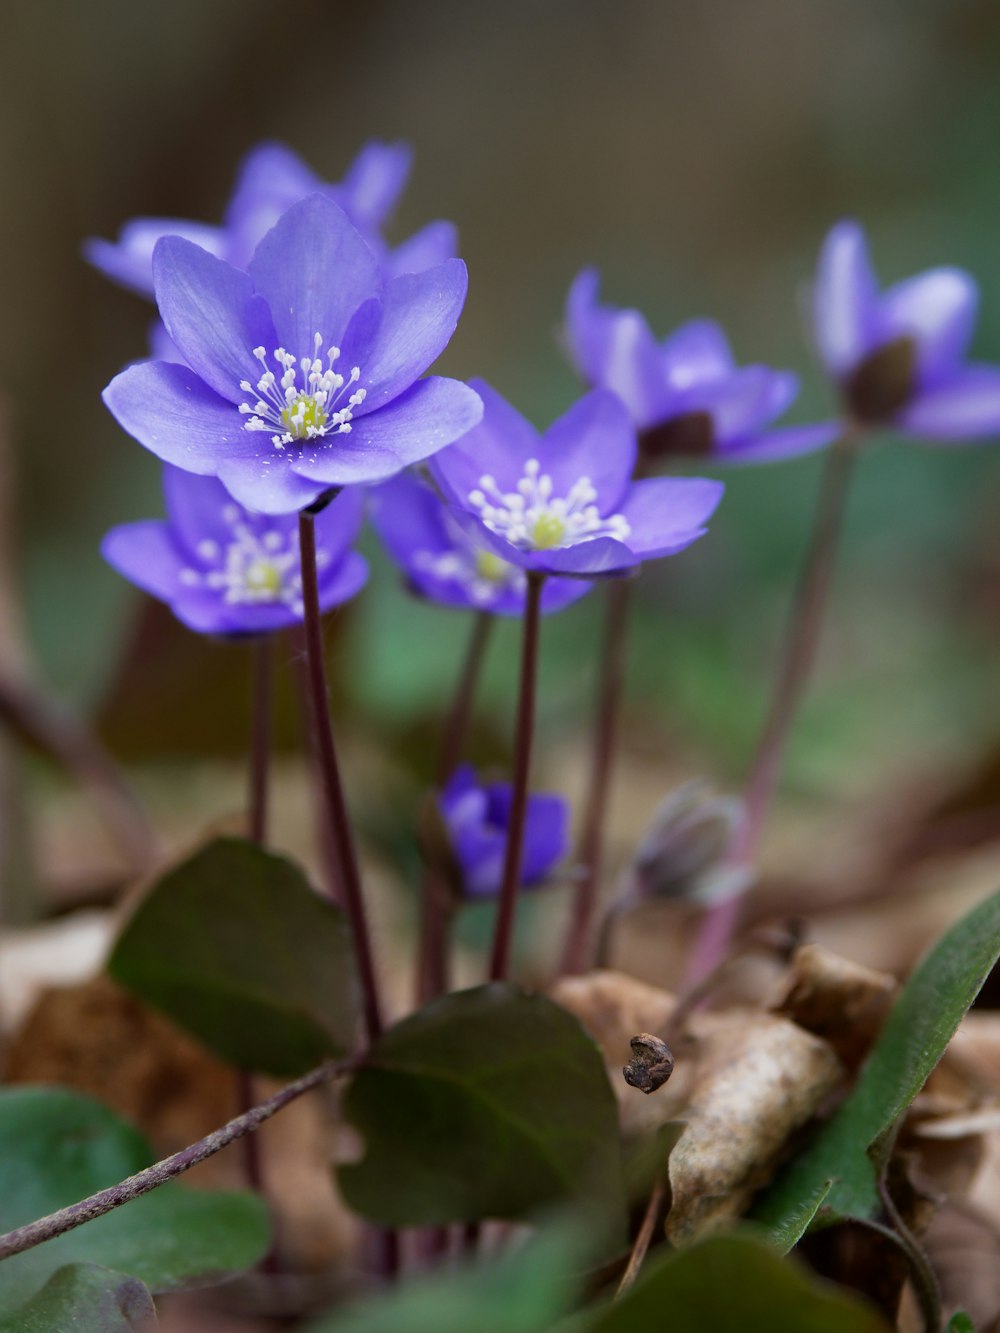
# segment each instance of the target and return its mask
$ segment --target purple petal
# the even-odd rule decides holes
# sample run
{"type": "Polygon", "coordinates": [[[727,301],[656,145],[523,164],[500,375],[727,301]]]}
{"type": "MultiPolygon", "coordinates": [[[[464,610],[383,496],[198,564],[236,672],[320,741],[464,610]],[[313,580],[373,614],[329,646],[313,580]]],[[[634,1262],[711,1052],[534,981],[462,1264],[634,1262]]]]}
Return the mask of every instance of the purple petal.
{"type": "Polygon", "coordinates": [[[367,582],[369,571],[368,563],[359,553],[351,551],[331,565],[328,569],[320,571],[319,584],[319,598],[321,610],[325,612],[347,601],[356,595],[367,582]]]}
{"type": "Polygon", "coordinates": [[[329,484],[306,480],[293,470],[291,458],[267,445],[260,447],[259,452],[240,457],[234,456],[219,464],[218,475],[229,493],[239,504],[263,514],[278,515],[294,513],[311,504],[329,488],[329,484]]]}
{"type": "Polygon", "coordinates": [[[552,476],[554,496],[562,496],[583,477],[588,477],[597,493],[596,506],[603,515],[613,512],[627,488],[636,463],[637,445],[635,429],[626,407],[616,394],[599,388],[580,399],[542,435],[536,456],[541,465],[541,471],[552,476]]]}
{"type": "Polygon", "coordinates": [[[366,414],[389,402],[410,385],[436,360],[452,336],[466,297],[468,279],[465,265],[461,260],[453,259],[433,269],[398,277],[387,285],[382,302],[382,316],[375,338],[364,355],[361,382],[367,389],[367,396],[358,415],[366,414]]]}
{"type": "Polygon", "coordinates": [[[484,381],[473,378],[469,386],[481,397],[483,412],[479,423],[448,449],[437,455],[431,464],[432,474],[446,496],[465,506],[470,492],[478,487],[482,476],[491,474],[503,489],[513,488],[522,476],[525,462],[536,456],[540,445],[540,434],[506,399],[484,381]]]}
{"type": "Polygon", "coordinates": [[[145,297],[152,297],[154,289],[152,262],[153,251],[158,241],[165,236],[181,236],[215,255],[221,255],[226,243],[226,237],[223,229],[186,220],[165,218],[140,218],[127,223],[120,231],[116,243],[94,238],[84,241],[83,252],[89,262],[111,279],[145,297]]]}
{"type": "Polygon", "coordinates": [[[168,525],[161,520],[143,520],[114,527],[106,534],[101,543],[101,553],[105,560],[129,581],[160,600],[169,602],[181,588],[180,573],[184,563],[170,535],[168,525]]]}
{"type": "Polygon", "coordinates": [[[1000,434],[1000,368],[984,365],[972,365],[957,372],[943,383],[922,393],[894,419],[899,425],[915,434],[936,440],[959,441],[1000,434]]]}
{"type": "Polygon", "coordinates": [[[421,272],[426,269],[432,268],[455,256],[458,248],[458,236],[456,227],[448,221],[440,220],[429,224],[415,233],[388,254],[383,265],[388,277],[396,277],[404,274],[421,272]]]}
{"type": "Polygon", "coordinates": [[[556,795],[538,794],[529,797],[526,815],[521,879],[523,885],[530,885],[544,878],[569,851],[569,807],[564,799],[556,795]]]}
{"type": "Polygon", "coordinates": [[[878,288],[870,262],[864,233],[858,223],[846,221],[834,226],[825,239],[821,253],[814,294],[814,334],[820,355],[829,372],[838,377],[850,371],[871,348],[878,288]]]}
{"type": "Polygon", "coordinates": [[[225,225],[230,234],[230,243],[226,258],[237,267],[246,268],[259,242],[287,209],[308,195],[325,189],[324,183],[293,150],[278,142],[265,142],[255,148],[244,158],[226,214],[225,225]]]}
{"type": "Polygon", "coordinates": [[[773,419],[788,407],[795,397],[798,389],[798,378],[790,372],[773,371],[763,366],[750,366],[738,370],[724,380],[702,387],[697,391],[696,400],[700,408],[709,412],[712,418],[717,446],[723,447],[730,440],[747,434],[773,419]]]}
{"type": "Polygon", "coordinates": [[[723,378],[736,368],[726,336],[718,324],[707,320],[696,320],[684,324],[663,342],[661,354],[667,380],[671,387],[683,391],[699,384],[723,378]]]}
{"type": "Polygon", "coordinates": [[[315,193],[289,208],[259,245],[248,269],[255,285],[269,304],[280,341],[296,357],[313,354],[315,333],[322,334],[322,350],[341,343],[351,317],[363,302],[382,293],[379,267],[365,240],[341,208],[327,198],[315,193]]]}
{"type": "Polygon", "coordinates": [[[155,319],[149,327],[147,336],[150,356],[151,360],[171,363],[186,364],[184,359],[179,350],[168,334],[161,320],[155,319]]]}
{"type": "Polygon", "coordinates": [[[880,343],[908,335],[917,340],[918,369],[922,382],[929,385],[952,371],[965,355],[972,336],[978,305],[978,291],[974,280],[963,271],[952,268],[937,268],[895,285],[885,293],[880,303],[878,336],[880,343]]]}
{"type": "Polygon", "coordinates": [[[627,545],[643,559],[671,554],[685,548],[706,531],[705,524],[720,502],[724,489],[722,482],[707,479],[659,477],[635,482],[620,509],[630,526],[627,545]]]}
{"type": "Polygon", "coordinates": [[[181,548],[199,563],[197,552],[200,543],[208,539],[224,546],[233,540],[231,525],[224,518],[224,512],[233,505],[233,498],[221,481],[216,476],[196,474],[168,465],[164,468],[163,487],[167,513],[173,535],[181,548]]]}
{"type": "Polygon", "coordinates": [[[351,433],[324,437],[305,446],[293,462],[298,476],[329,486],[382,481],[412,463],[421,461],[468,432],[482,416],[482,400],[470,387],[454,380],[431,376],[421,380],[380,410],[353,420],[351,433]]]}
{"type": "Polygon", "coordinates": [[[815,451],[833,443],[844,430],[838,421],[786,427],[741,438],[720,445],[713,455],[713,462],[732,464],[750,464],[777,461],[815,451]]]}
{"type": "Polygon", "coordinates": [[[406,570],[411,569],[414,555],[418,552],[440,553],[454,548],[444,521],[445,507],[432,489],[411,472],[402,472],[371,490],[370,495],[370,518],[380,539],[393,559],[406,570]]]}
{"type": "Polygon", "coordinates": [[[103,401],[125,430],[159,458],[191,472],[214,475],[222,463],[261,447],[243,427],[243,419],[231,404],[208,388],[200,377],[186,365],[146,361],[127,368],[112,380],[103,393],[103,401]]]}
{"type": "Polygon", "coordinates": [[[363,228],[374,230],[379,228],[395,206],[406,184],[412,164],[412,150],[409,145],[401,142],[389,144],[373,141],[361,149],[345,175],[338,189],[339,200],[352,219],[363,228]]]}
{"type": "Polygon", "coordinates": [[[329,558],[331,573],[342,560],[348,549],[358,537],[364,517],[367,497],[364,489],[360,487],[349,487],[344,490],[316,516],[314,521],[317,547],[326,551],[329,558]]]}
{"type": "Polygon", "coordinates": [[[643,427],[662,419],[669,412],[670,394],[665,378],[661,351],[645,319],[636,310],[617,310],[597,305],[599,278],[595,270],[583,270],[572,284],[567,301],[567,328],[571,351],[588,384],[613,390],[625,403],[637,425],[643,427]]]}
{"type": "Polygon", "coordinates": [[[257,296],[247,275],[188,241],[168,236],[158,243],[153,260],[154,281],[160,311],[168,333],[187,363],[219,394],[234,403],[245,401],[248,395],[240,389],[241,381],[258,382],[262,369],[252,350],[262,344],[269,354],[276,345],[274,327],[265,303],[257,296]]]}

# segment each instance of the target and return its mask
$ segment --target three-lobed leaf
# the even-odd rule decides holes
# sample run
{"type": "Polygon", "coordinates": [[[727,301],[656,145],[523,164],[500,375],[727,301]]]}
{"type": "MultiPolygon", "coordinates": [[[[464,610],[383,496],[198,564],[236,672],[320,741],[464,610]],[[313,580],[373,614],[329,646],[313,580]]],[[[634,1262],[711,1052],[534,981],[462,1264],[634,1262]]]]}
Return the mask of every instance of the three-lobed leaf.
{"type": "Polygon", "coordinates": [[[524,1219],[539,1209],[568,1198],[598,1201],[610,1231],[620,1227],[623,1215],[622,1163],[616,1104],[600,1054],[577,1020],[545,996],[528,994],[511,985],[495,983],[444,997],[393,1027],[376,1044],[345,1095],[344,1112],[365,1139],[365,1157],[339,1169],[339,1183],[348,1205],[363,1215],[388,1225],[431,1225],[488,1218],[524,1219]]]}
{"type": "MultiPolygon", "coordinates": [[[[131,1202],[44,1243],[0,1262],[0,1318],[14,1319],[11,1328],[20,1328],[14,1313],[30,1301],[43,1301],[42,1289],[64,1265],[92,1264],[126,1274],[158,1292],[183,1285],[192,1280],[240,1271],[253,1265],[267,1248],[269,1229],[266,1210],[260,1198],[244,1193],[192,1190],[172,1181],[131,1202]]],[[[42,1217],[112,1185],[150,1164],[152,1156],[142,1136],[99,1102],[66,1089],[21,1087],[0,1091],[0,1231],[5,1232],[42,1217]]],[[[93,1297],[93,1281],[76,1274],[72,1281],[88,1283],[93,1297]]],[[[56,1283],[53,1300],[66,1290],[56,1283]]]]}
{"type": "Polygon", "coordinates": [[[339,1056],[352,1045],[356,1027],[355,975],[348,932],[340,910],[313,892],[301,871],[286,859],[238,838],[218,838],[166,873],[151,888],[124,927],[107,967],[118,982],[168,1015],[224,1059],[242,1067],[281,1077],[300,1075],[327,1058],[339,1056]]]}
{"type": "Polygon", "coordinates": [[[755,1206],[754,1215],[784,1248],[791,1248],[812,1223],[823,1224],[846,1218],[872,1219],[880,1210],[877,1180],[879,1145],[889,1141],[892,1131],[931,1073],[1000,955],[1000,891],[978,905],[948,931],[924,957],[904,987],[850,1095],[804,1151],[790,1163],[755,1206]]]}

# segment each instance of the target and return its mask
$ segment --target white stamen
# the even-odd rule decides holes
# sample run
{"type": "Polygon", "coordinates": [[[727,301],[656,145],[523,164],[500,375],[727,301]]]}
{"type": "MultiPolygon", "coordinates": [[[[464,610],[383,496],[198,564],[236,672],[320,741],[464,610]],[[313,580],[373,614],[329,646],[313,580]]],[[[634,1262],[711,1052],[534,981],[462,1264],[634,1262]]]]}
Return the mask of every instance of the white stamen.
{"type": "Polygon", "coordinates": [[[479,487],[469,492],[468,499],[486,526],[524,552],[569,547],[604,535],[623,541],[630,535],[630,527],[626,518],[619,513],[603,517],[596,502],[600,498],[589,477],[580,477],[570,488],[564,497],[553,497],[554,484],[551,475],[542,473],[538,459],[528,459],[524,466],[524,475],[516,482],[516,490],[504,493],[491,475],[483,475],[479,481],[479,487]]]}
{"type": "MultiPolygon", "coordinates": [[[[322,359],[323,335],[317,331],[313,336],[312,355],[297,358],[282,347],[274,349],[272,358],[281,371],[280,377],[266,366],[267,355],[265,347],[252,348],[252,354],[262,365],[263,371],[255,386],[258,398],[237,405],[245,429],[254,432],[269,432],[275,449],[283,450],[287,445],[350,432],[352,417],[365,401],[367,390],[357,386],[361,375],[360,367],[352,366],[348,380],[332,368],[341,355],[341,349],[335,345],[327,347],[325,367],[322,359]],[[354,389],[345,399],[346,388],[354,389]]],[[[254,387],[249,380],[241,380],[239,386],[244,394],[254,394],[254,387]]]]}

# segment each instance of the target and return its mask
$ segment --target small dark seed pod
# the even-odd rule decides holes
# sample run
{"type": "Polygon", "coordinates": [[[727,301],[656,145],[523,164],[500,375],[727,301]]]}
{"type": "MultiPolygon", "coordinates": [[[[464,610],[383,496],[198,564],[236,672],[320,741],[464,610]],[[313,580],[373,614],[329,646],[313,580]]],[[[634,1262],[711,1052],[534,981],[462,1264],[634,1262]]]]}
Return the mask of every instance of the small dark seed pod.
{"type": "Polygon", "coordinates": [[[623,1076],[628,1084],[647,1094],[654,1092],[666,1083],[674,1070],[674,1058],[667,1044],[660,1038],[648,1033],[640,1033],[631,1039],[632,1059],[623,1069],[623,1076]]]}

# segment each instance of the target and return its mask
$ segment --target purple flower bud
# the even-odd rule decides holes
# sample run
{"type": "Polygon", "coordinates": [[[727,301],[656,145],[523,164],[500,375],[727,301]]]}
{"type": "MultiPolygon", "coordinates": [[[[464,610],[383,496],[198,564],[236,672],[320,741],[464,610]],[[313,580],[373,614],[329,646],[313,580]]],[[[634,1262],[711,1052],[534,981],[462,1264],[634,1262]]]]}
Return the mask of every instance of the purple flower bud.
{"type": "MultiPolygon", "coordinates": [[[[465,765],[457,769],[438,798],[438,805],[454,852],[462,872],[466,894],[473,897],[488,897],[498,894],[501,884],[511,807],[511,787],[508,783],[480,784],[472,767],[465,765]]],[[[567,853],[569,846],[569,806],[563,798],[549,794],[533,794],[528,797],[522,868],[522,887],[539,884],[567,853]]]]}

